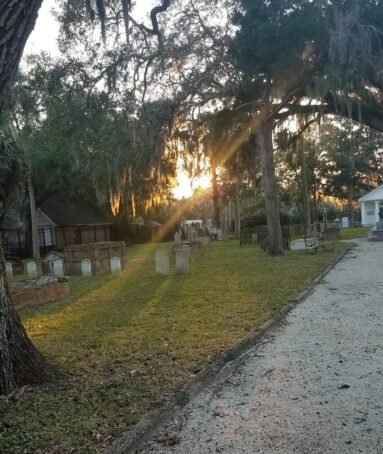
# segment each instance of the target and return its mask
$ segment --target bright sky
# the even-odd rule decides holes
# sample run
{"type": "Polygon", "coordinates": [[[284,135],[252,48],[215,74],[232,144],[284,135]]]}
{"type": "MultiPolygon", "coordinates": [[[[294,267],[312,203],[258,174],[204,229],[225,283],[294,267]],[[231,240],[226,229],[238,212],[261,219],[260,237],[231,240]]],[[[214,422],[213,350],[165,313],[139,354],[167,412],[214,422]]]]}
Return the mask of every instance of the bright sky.
{"type": "MultiPolygon", "coordinates": [[[[56,41],[59,30],[59,25],[51,13],[52,8],[59,6],[63,3],[63,0],[44,0],[41,9],[40,7],[38,18],[34,30],[30,36],[25,48],[24,55],[31,53],[37,53],[41,51],[45,51],[54,54],[58,52],[56,41]]],[[[138,0],[140,1],[139,5],[135,6],[132,12],[133,17],[140,21],[148,21],[148,13],[153,5],[157,3],[156,0],[138,0]]],[[[81,2],[86,0],[77,0],[81,2]]]]}

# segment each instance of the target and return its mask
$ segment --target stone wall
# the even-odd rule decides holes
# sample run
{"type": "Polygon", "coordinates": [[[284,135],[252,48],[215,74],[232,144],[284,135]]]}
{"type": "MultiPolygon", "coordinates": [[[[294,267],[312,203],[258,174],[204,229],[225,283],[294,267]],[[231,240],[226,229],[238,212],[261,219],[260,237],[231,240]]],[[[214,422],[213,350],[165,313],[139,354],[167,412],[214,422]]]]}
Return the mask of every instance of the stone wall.
{"type": "Polygon", "coordinates": [[[67,275],[81,275],[81,261],[87,259],[91,261],[92,274],[107,273],[111,273],[111,268],[110,259],[113,257],[119,257],[121,262],[121,269],[124,269],[126,262],[126,254],[125,243],[121,241],[117,241],[115,242],[101,242],[67,246],[64,250],[65,264],[65,270],[67,275]]]}
{"type": "Polygon", "coordinates": [[[16,308],[19,308],[27,306],[33,306],[56,301],[60,301],[69,298],[69,290],[67,278],[63,277],[45,276],[41,276],[43,277],[12,283],[9,285],[10,295],[12,301],[16,308]]]}

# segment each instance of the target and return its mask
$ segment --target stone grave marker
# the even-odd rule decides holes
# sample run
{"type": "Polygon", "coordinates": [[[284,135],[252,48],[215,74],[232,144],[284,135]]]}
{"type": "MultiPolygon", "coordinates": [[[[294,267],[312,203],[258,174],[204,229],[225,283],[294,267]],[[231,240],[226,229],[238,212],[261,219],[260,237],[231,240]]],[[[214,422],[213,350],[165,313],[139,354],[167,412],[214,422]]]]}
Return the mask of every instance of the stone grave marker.
{"type": "Polygon", "coordinates": [[[27,269],[27,274],[29,279],[32,279],[37,277],[37,266],[35,262],[31,261],[26,263],[28,264],[26,265],[27,269]]]}
{"type": "Polygon", "coordinates": [[[6,275],[8,280],[11,280],[13,277],[13,270],[12,263],[10,262],[6,262],[6,275]]]}
{"type": "Polygon", "coordinates": [[[176,251],[176,267],[177,273],[182,274],[187,274],[189,269],[189,263],[190,249],[188,248],[182,248],[176,251]]]}
{"type": "Polygon", "coordinates": [[[206,236],[200,238],[200,241],[204,247],[206,247],[210,245],[211,241],[210,237],[206,236]]]}
{"type": "Polygon", "coordinates": [[[81,262],[81,268],[82,276],[89,277],[93,276],[92,275],[92,273],[91,260],[87,259],[83,259],[81,262]]]}
{"type": "Polygon", "coordinates": [[[53,265],[53,274],[57,276],[64,276],[64,261],[59,259],[52,261],[53,265]]]}
{"type": "Polygon", "coordinates": [[[165,248],[160,248],[156,251],[155,258],[156,274],[169,274],[170,268],[170,264],[169,255],[165,248]]]}
{"type": "Polygon", "coordinates": [[[121,262],[120,257],[119,257],[115,256],[117,257],[112,257],[110,260],[111,273],[114,274],[120,274],[121,272],[121,262]]]}
{"type": "Polygon", "coordinates": [[[177,244],[181,243],[181,235],[177,230],[174,234],[174,243],[177,244]]]}
{"type": "Polygon", "coordinates": [[[223,234],[222,229],[217,229],[217,241],[222,241],[223,239],[223,234]]]}

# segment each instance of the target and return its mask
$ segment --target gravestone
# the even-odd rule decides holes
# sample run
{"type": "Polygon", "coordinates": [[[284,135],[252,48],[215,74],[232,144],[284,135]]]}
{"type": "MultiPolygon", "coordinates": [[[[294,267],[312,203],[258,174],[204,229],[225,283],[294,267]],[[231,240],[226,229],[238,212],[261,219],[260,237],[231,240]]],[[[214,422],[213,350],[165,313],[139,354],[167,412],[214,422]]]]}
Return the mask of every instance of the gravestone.
{"type": "Polygon", "coordinates": [[[189,264],[190,248],[183,248],[176,251],[176,267],[177,273],[182,274],[187,274],[189,269],[189,264]]]}
{"type": "Polygon", "coordinates": [[[181,243],[181,235],[178,231],[174,233],[174,243],[177,244],[181,243]]]}
{"type": "Polygon", "coordinates": [[[8,280],[11,280],[13,277],[13,270],[12,263],[8,262],[6,262],[6,275],[8,280]]]}
{"type": "Polygon", "coordinates": [[[64,261],[60,259],[58,259],[53,261],[53,274],[57,276],[64,276],[64,261]]]}
{"type": "Polygon", "coordinates": [[[201,236],[200,241],[204,247],[206,247],[210,245],[210,237],[208,237],[204,236],[206,237],[202,237],[201,236]]]}
{"type": "Polygon", "coordinates": [[[163,248],[160,248],[156,251],[155,258],[156,274],[168,274],[170,270],[170,266],[169,255],[167,251],[163,248]]]}
{"type": "Polygon", "coordinates": [[[193,224],[189,229],[188,234],[188,241],[191,242],[195,242],[196,240],[197,233],[195,228],[193,224]]]}
{"type": "Polygon", "coordinates": [[[120,257],[112,257],[110,260],[111,273],[114,274],[120,274],[121,272],[121,262],[120,257]]]}
{"type": "MultiPolygon", "coordinates": [[[[56,275],[54,268],[54,263],[56,260],[60,260],[64,263],[64,255],[56,251],[50,251],[43,260],[42,264],[43,266],[43,272],[45,275],[50,274],[54,275],[55,273],[56,275]]],[[[64,264],[63,266],[63,273],[64,271],[64,264]]]]}
{"type": "Polygon", "coordinates": [[[37,277],[37,267],[35,262],[31,261],[27,263],[27,272],[28,278],[32,279],[37,277]]]}
{"type": "Polygon", "coordinates": [[[222,229],[217,229],[217,234],[216,232],[217,237],[217,241],[222,241],[223,239],[223,234],[222,229]]]}
{"type": "Polygon", "coordinates": [[[82,276],[89,277],[93,276],[92,275],[92,273],[91,260],[87,259],[83,259],[82,261],[81,259],[81,268],[82,276]]]}

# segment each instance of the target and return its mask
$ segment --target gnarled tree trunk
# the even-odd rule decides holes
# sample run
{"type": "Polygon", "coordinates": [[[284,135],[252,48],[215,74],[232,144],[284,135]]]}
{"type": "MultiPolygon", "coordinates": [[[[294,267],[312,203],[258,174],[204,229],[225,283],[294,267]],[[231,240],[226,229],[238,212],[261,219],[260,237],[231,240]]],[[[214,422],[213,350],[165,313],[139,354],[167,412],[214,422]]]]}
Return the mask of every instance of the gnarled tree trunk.
{"type": "Polygon", "coordinates": [[[2,112],[5,103],[15,79],[20,60],[26,43],[29,36],[34,27],[38,12],[43,0],[2,0],[0,10],[0,112],[2,112]]]}
{"type": "Polygon", "coordinates": [[[215,227],[217,228],[221,228],[221,216],[219,199],[220,199],[219,189],[218,185],[216,169],[215,165],[211,164],[212,185],[213,197],[214,217],[215,227]]]}
{"type": "Polygon", "coordinates": [[[239,180],[239,176],[240,175],[236,174],[235,189],[235,234],[236,238],[240,238],[240,224],[241,226],[240,214],[241,210],[240,209],[240,199],[239,180]]]}
{"type": "Polygon", "coordinates": [[[307,178],[306,159],[304,139],[302,135],[300,136],[299,143],[301,162],[301,173],[302,193],[303,197],[304,219],[304,223],[306,235],[311,235],[312,225],[310,207],[310,196],[308,186],[307,178]]]}
{"type": "Polygon", "coordinates": [[[258,127],[256,131],[256,140],[257,150],[259,154],[262,173],[262,183],[265,200],[268,229],[268,239],[267,252],[271,255],[281,255],[284,253],[283,248],[281,224],[280,225],[279,206],[277,183],[275,173],[275,166],[273,152],[272,133],[273,135],[273,119],[265,119],[258,127]]]}
{"type": "MultiPolygon", "coordinates": [[[[16,386],[43,382],[53,374],[52,370],[45,360],[29,340],[18,316],[10,301],[6,274],[4,254],[0,243],[0,394],[6,394],[12,391],[16,386]]],[[[34,26],[42,0],[2,0],[0,8],[0,115],[3,111],[5,103],[15,79],[19,63],[27,40],[34,26]]],[[[9,188],[5,188],[0,194],[7,194],[9,188]]]]}
{"type": "Polygon", "coordinates": [[[2,245],[0,244],[0,395],[9,393],[18,385],[41,383],[53,376],[53,370],[27,337],[24,327],[23,327],[19,317],[10,301],[6,276],[5,263],[2,245]]]}

